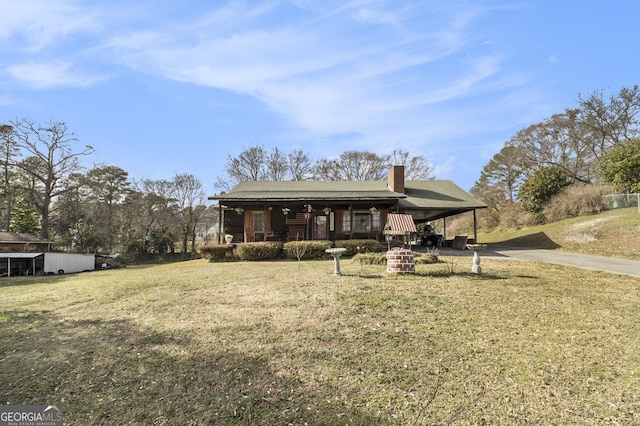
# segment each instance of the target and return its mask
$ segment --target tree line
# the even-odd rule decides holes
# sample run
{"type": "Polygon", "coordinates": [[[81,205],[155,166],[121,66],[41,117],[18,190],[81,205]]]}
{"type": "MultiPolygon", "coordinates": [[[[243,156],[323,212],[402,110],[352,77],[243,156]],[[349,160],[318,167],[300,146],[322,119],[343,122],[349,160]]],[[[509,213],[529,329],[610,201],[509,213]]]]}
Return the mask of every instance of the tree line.
{"type": "MultiPolygon", "coordinates": [[[[202,183],[192,174],[177,174],[171,179],[143,179],[132,181],[124,169],[110,165],[95,165],[88,169],[82,165],[96,150],[91,146],[82,144],[66,123],[52,121],[42,124],[23,118],[0,125],[0,139],[2,178],[0,193],[0,231],[30,233],[55,242],[58,248],[79,252],[120,252],[132,259],[142,259],[151,255],[194,252],[198,236],[207,241],[218,222],[218,209],[207,205],[202,183]]],[[[229,190],[239,182],[249,180],[384,180],[390,165],[405,164],[407,179],[431,179],[432,168],[424,156],[413,156],[401,150],[385,155],[362,151],[346,151],[337,158],[314,160],[300,149],[286,153],[278,148],[268,150],[260,145],[253,145],[236,155],[228,155],[224,170],[227,176],[218,178],[213,185],[222,190],[229,190]]]]}
{"type": "Polygon", "coordinates": [[[361,181],[384,180],[390,167],[394,165],[405,165],[405,179],[410,180],[424,180],[433,178],[433,169],[427,158],[421,155],[413,155],[403,150],[395,150],[390,154],[380,154],[367,151],[359,151],[353,150],[345,151],[336,158],[312,160],[310,156],[301,149],[295,149],[287,153],[276,147],[270,150],[261,145],[254,145],[244,149],[238,156],[228,155],[224,168],[227,176],[217,178],[216,188],[227,191],[241,181],[283,181],[287,180],[296,181],[304,180],[343,181],[361,181]]]}
{"type": "Polygon", "coordinates": [[[62,249],[81,252],[107,252],[124,251],[134,257],[180,251],[184,253],[195,246],[197,227],[202,225],[210,213],[206,206],[202,183],[191,174],[176,174],[171,180],[156,180],[144,179],[132,182],[125,170],[115,166],[99,165],[87,170],[80,160],[94,153],[94,148],[88,145],[82,146],[74,133],[70,131],[66,123],[51,121],[43,125],[24,118],[14,120],[0,126],[0,140],[2,176],[2,185],[0,193],[0,231],[33,234],[55,242],[62,249]]]}
{"type": "Polygon", "coordinates": [[[490,214],[498,216],[504,206],[518,202],[540,222],[544,221],[543,211],[546,203],[566,188],[595,184],[610,185],[618,191],[625,192],[640,191],[640,147],[639,136],[640,90],[637,86],[625,87],[608,97],[603,91],[596,91],[586,96],[579,95],[576,106],[518,131],[484,167],[471,192],[490,206],[490,214]]]}

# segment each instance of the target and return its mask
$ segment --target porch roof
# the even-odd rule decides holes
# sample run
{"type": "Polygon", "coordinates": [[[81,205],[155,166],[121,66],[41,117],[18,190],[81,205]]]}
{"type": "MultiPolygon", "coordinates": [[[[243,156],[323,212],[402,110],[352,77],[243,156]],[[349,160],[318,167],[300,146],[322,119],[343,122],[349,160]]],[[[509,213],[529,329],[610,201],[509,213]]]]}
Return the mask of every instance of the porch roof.
{"type": "Polygon", "coordinates": [[[419,221],[433,220],[477,209],[488,208],[485,203],[475,198],[449,180],[432,180],[428,181],[408,181],[405,186],[406,197],[398,201],[400,211],[410,214],[419,221]]]}

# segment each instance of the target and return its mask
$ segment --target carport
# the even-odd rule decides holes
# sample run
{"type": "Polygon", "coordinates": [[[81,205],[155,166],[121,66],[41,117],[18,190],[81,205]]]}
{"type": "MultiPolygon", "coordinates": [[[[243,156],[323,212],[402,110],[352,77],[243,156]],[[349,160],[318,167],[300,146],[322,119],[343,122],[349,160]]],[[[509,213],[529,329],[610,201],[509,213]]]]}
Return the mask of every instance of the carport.
{"type": "Polygon", "coordinates": [[[44,253],[0,253],[0,272],[1,276],[14,276],[35,275],[39,273],[44,273],[44,253]]]}
{"type": "Polygon", "coordinates": [[[10,276],[17,276],[71,273],[94,270],[95,268],[95,254],[89,254],[66,253],[50,252],[16,252],[14,253],[0,253],[0,274],[5,277],[10,276]]]}

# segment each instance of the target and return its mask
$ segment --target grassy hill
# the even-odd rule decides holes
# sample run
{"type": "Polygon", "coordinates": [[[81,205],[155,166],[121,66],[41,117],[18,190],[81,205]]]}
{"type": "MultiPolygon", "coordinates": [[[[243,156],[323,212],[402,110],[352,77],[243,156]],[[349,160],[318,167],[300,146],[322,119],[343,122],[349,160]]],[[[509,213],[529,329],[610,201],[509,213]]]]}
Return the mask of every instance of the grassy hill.
{"type": "Polygon", "coordinates": [[[498,231],[478,234],[479,241],[483,243],[497,243],[514,246],[564,250],[572,252],[636,259],[640,259],[640,214],[636,207],[612,210],[596,215],[574,218],[554,223],[516,230],[498,231]]]}

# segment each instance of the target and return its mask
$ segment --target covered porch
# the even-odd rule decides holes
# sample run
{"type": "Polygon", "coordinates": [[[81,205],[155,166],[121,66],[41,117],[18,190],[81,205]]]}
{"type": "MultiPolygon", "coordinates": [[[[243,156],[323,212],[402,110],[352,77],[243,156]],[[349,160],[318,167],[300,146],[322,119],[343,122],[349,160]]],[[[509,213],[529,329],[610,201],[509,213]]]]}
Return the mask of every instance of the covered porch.
{"type": "MultiPolygon", "coordinates": [[[[447,217],[470,211],[476,210],[488,207],[450,181],[429,180],[423,181],[404,181],[404,166],[393,166],[389,171],[388,180],[377,181],[242,181],[228,193],[224,193],[208,198],[218,201],[221,232],[219,242],[223,241],[223,235],[233,235],[233,242],[274,241],[368,239],[382,240],[389,213],[410,214],[416,224],[447,217]]],[[[477,230],[473,236],[477,241],[477,230]]]]}

